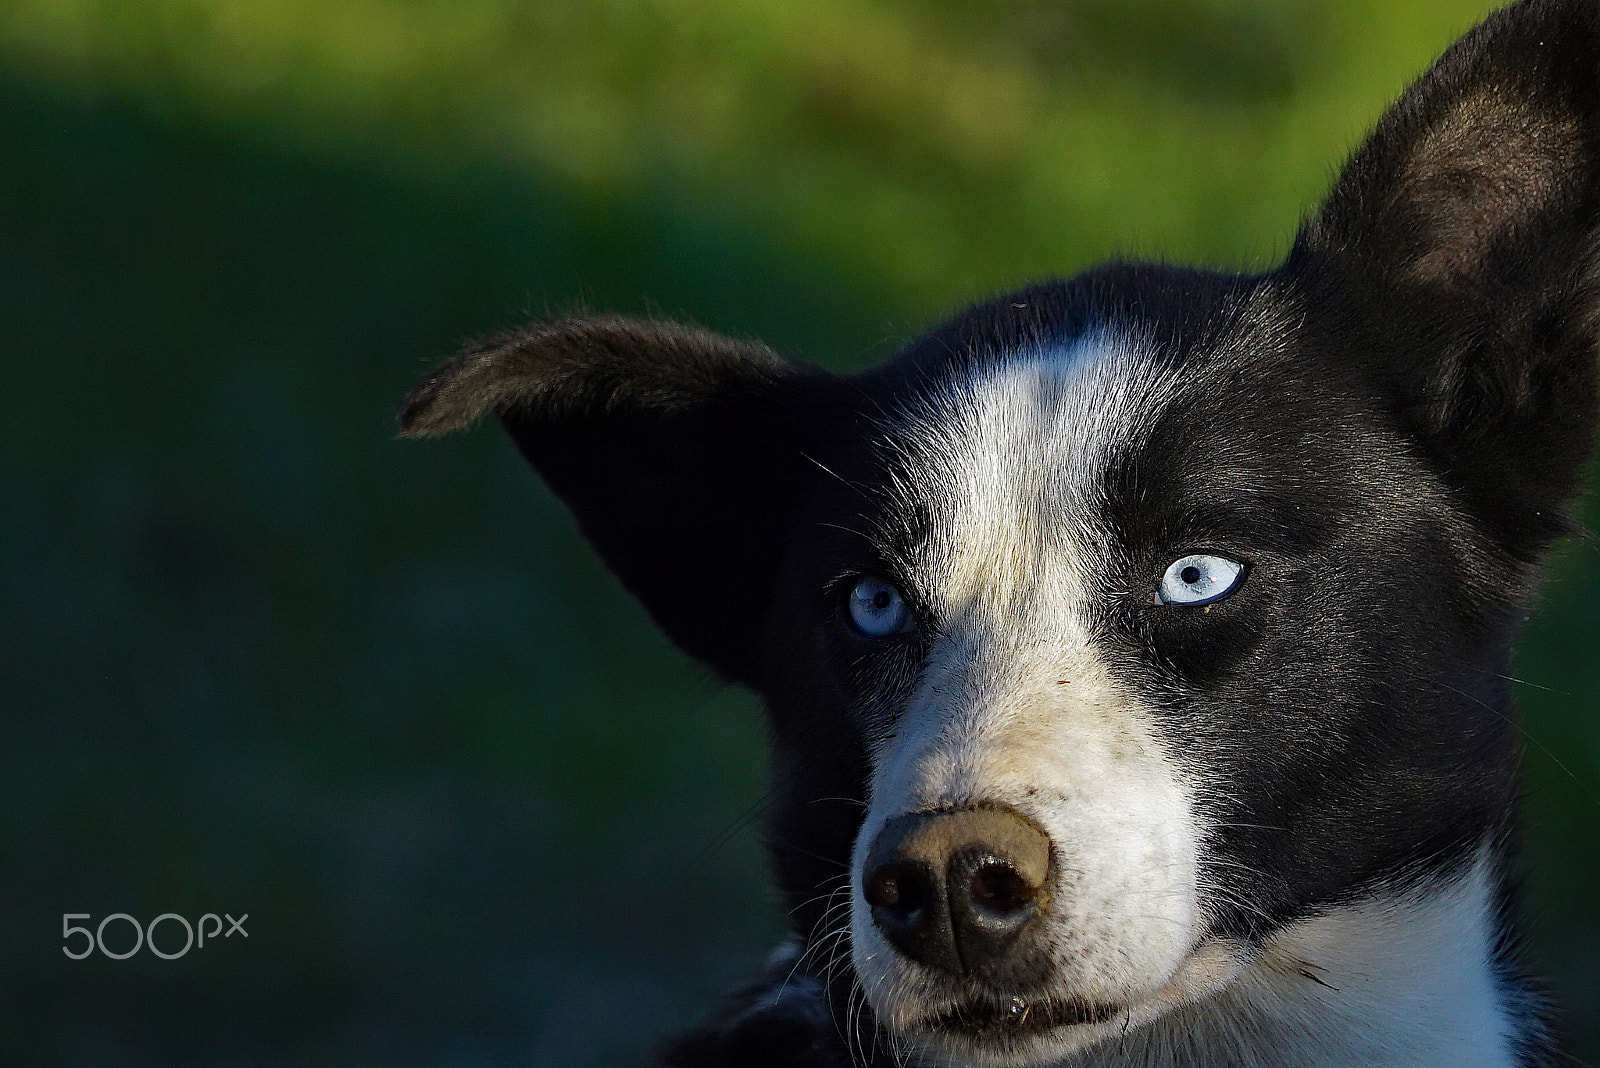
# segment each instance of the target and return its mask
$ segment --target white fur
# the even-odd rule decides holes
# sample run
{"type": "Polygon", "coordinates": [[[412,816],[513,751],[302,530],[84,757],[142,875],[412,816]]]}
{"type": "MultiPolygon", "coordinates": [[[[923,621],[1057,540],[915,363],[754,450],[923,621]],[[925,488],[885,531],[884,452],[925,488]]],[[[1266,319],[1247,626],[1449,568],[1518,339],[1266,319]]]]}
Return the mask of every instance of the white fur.
{"type": "Polygon", "coordinates": [[[1236,960],[1233,971],[1213,992],[1161,1010],[1146,1024],[1115,1019],[1096,1026],[1098,1043],[1056,1061],[1058,1068],[1210,1068],[1510,1068],[1512,1027],[1496,988],[1491,941],[1492,881],[1487,863],[1480,863],[1445,885],[1376,894],[1366,900],[1293,925],[1272,938],[1256,957],[1236,960]]]}
{"type": "MultiPolygon", "coordinates": [[[[1155,734],[1150,712],[1115,679],[1090,636],[1091,574],[1108,571],[1099,487],[1109,456],[1141,436],[1174,385],[1127,341],[1095,335],[1064,350],[1044,351],[990,368],[930,404],[906,439],[917,443],[902,492],[936,504],[931,535],[917,557],[900,565],[934,615],[937,638],[912,697],[898,714],[876,756],[869,813],[857,841],[854,871],[858,886],[866,851],[884,822],[906,812],[983,803],[1007,803],[1031,817],[1050,835],[1057,860],[1044,936],[1052,955],[1055,996],[1106,1004],[1138,1003],[1156,994],[1182,967],[1203,926],[1195,877],[1200,829],[1184,777],[1155,734]]],[[[948,980],[904,959],[886,946],[858,893],[853,900],[852,931],[855,965],[879,1019],[893,1029],[913,1029],[917,1019],[957,1003],[961,994],[948,980]]],[[[1009,1059],[1022,1064],[1049,1052],[1042,1047],[1009,1059]]]]}

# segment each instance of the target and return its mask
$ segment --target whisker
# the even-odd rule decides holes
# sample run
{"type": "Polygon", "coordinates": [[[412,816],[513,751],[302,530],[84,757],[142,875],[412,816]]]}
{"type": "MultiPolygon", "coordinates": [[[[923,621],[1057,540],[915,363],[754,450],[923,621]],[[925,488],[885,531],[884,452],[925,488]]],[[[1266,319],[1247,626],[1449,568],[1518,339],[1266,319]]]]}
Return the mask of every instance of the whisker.
{"type": "Polygon", "coordinates": [[[780,797],[781,789],[774,786],[752,802],[736,817],[693,856],[691,866],[698,866],[714,855],[767,810],[780,797]]]}
{"type": "Polygon", "coordinates": [[[1600,797],[1547,746],[1524,727],[1518,720],[1480,698],[1442,680],[1410,672],[1404,673],[1417,681],[1435,685],[1467,700],[1487,711],[1515,730],[1521,737],[1540,751],[1578,786],[1596,806],[1600,809],[1600,797]]]}

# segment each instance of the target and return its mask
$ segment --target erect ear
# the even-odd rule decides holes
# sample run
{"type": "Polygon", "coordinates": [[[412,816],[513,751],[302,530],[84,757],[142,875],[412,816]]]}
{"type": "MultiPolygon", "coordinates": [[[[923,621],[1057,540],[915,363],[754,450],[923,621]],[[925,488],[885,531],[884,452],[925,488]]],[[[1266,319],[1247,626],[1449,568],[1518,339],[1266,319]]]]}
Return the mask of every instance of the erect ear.
{"type": "Polygon", "coordinates": [[[1419,445],[1507,547],[1532,554],[1562,529],[1561,511],[1576,490],[1594,431],[1596,396],[1597,223],[1600,219],[1600,5],[1591,0],[1526,0],[1499,11],[1458,42],[1391,108],[1342,173],[1322,211],[1303,228],[1285,271],[1308,285],[1311,318],[1319,301],[1337,305],[1362,359],[1386,382],[1419,445]]]}
{"type": "Polygon", "coordinates": [[[470,349],[443,366],[410,395],[400,416],[403,436],[427,436],[467,427],[486,414],[496,414],[528,461],[572,510],[583,533],[673,640],[729,677],[752,682],[762,619],[771,600],[780,526],[795,489],[794,421],[785,399],[798,374],[768,350],[676,324],[616,318],[578,318],[526,326],[470,349]]]}

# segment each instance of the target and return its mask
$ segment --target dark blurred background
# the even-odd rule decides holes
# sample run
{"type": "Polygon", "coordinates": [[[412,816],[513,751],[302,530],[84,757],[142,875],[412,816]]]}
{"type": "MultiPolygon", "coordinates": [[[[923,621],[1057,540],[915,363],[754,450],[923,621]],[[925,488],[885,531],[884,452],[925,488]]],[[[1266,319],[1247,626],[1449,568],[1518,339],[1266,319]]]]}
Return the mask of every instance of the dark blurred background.
{"type": "MultiPolygon", "coordinates": [[[[17,1065],[634,1065],[663,1032],[690,1022],[759,961],[782,925],[760,871],[761,725],[748,695],[715,687],[653,633],[495,430],[422,445],[392,441],[394,408],[421,374],[471,336],[572,306],[682,316],[840,370],[864,365],[962,301],[1122,251],[1242,267],[1267,265],[1380,107],[1488,6],[1480,0],[804,0],[9,0],[0,14],[0,859],[0,1060],[17,1065]],[[248,915],[245,930],[174,959],[63,955],[63,915],[248,915]]],[[[1577,1056],[1600,1064],[1600,553],[1579,542],[1555,566],[1521,653],[1533,956],[1568,1004],[1577,1056]]],[[[102,933],[113,953],[133,947],[132,927],[116,919],[102,933]]],[[[174,953],[183,931],[167,920],[158,942],[174,953]]]]}

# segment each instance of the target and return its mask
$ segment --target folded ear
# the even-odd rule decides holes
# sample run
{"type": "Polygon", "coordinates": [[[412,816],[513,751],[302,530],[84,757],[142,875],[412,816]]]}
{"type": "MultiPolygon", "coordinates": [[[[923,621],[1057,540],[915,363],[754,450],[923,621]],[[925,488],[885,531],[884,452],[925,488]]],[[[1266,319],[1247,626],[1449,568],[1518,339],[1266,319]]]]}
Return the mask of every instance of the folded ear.
{"type": "Polygon", "coordinates": [[[1419,444],[1505,544],[1534,552],[1561,529],[1560,512],[1577,488],[1593,432],[1596,398],[1597,223],[1600,219],[1600,6],[1591,0],[1526,0],[1496,13],[1456,44],[1392,107],[1342,173],[1321,212],[1304,227],[1288,262],[1287,273],[1305,280],[1312,300],[1338,304],[1361,354],[1387,382],[1419,444]]]}
{"type": "Polygon", "coordinates": [[[797,373],[767,349],[675,324],[616,318],[579,318],[527,326],[474,347],[444,365],[410,395],[400,416],[402,436],[428,436],[468,427],[487,413],[497,415],[523,454],[571,509],[586,537],[671,638],[730,677],[751,682],[762,621],[770,602],[779,528],[795,485],[793,427],[784,398],[797,373]]]}

